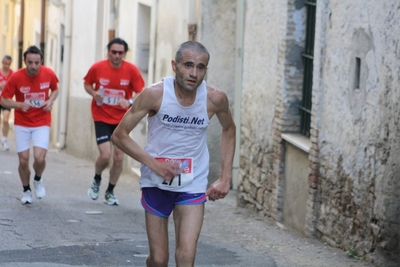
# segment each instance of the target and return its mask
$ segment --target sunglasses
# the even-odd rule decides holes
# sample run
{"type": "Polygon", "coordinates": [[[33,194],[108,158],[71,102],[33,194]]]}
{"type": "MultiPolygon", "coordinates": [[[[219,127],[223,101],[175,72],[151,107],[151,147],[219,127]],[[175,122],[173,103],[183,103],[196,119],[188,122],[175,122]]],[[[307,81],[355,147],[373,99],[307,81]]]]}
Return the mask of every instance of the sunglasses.
{"type": "Polygon", "coordinates": [[[118,55],[116,54],[121,55],[122,55],[126,52],[124,51],[111,50],[110,52],[114,55],[118,55]]]}

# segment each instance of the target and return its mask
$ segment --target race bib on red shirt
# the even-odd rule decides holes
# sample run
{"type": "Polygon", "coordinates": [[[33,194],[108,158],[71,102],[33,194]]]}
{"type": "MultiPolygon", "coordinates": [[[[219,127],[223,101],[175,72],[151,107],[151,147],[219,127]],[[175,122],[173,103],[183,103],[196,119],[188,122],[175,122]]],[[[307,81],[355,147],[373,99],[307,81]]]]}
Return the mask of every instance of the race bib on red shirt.
{"type": "Polygon", "coordinates": [[[118,105],[119,100],[124,98],[125,96],[125,92],[124,90],[112,89],[104,89],[103,102],[103,104],[112,105],[118,105]]]}
{"type": "Polygon", "coordinates": [[[45,101],[46,95],[46,93],[45,92],[41,92],[39,93],[26,93],[25,96],[25,102],[29,103],[33,106],[31,107],[40,108],[44,105],[45,101]]]}

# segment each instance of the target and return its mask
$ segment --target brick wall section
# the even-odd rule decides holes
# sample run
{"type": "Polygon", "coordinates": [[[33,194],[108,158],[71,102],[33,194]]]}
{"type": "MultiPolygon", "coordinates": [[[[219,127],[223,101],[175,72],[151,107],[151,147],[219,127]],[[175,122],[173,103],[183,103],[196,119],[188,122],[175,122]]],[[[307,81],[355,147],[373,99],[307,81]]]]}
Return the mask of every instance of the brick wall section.
{"type": "Polygon", "coordinates": [[[310,185],[314,185],[313,169],[318,174],[316,182],[319,188],[315,192],[310,188],[307,223],[310,228],[315,225],[315,235],[325,243],[345,250],[352,248],[359,257],[364,257],[376,266],[399,266],[400,258],[400,236],[399,225],[400,195],[399,164],[400,146],[398,141],[400,137],[399,79],[400,67],[398,33],[400,18],[400,3],[396,1],[332,1],[318,1],[314,62],[312,140],[313,146],[310,155],[310,185]],[[354,88],[355,57],[361,60],[361,74],[359,88],[354,88]],[[318,196],[315,202],[313,207],[313,196],[318,196]],[[318,214],[316,219],[310,214],[318,214]]]}
{"type": "MultiPolygon", "coordinates": [[[[267,90],[262,87],[254,92],[248,92],[245,83],[243,90],[242,132],[241,139],[241,162],[239,176],[238,205],[254,210],[261,215],[272,217],[275,221],[282,221],[283,196],[284,146],[281,136],[282,132],[299,132],[300,118],[298,110],[298,106],[302,97],[302,82],[303,70],[301,54],[304,46],[304,37],[305,11],[304,7],[298,6],[295,1],[287,1],[287,5],[283,7],[281,2],[275,5],[270,3],[266,4],[266,12],[270,12],[278,16],[277,20],[270,19],[262,25],[262,29],[277,29],[278,35],[273,39],[277,40],[276,52],[270,51],[267,52],[277,54],[276,62],[271,63],[275,68],[267,83],[276,86],[268,89],[275,91],[275,97],[274,106],[269,106],[268,112],[273,115],[269,130],[264,133],[267,145],[262,147],[253,140],[258,140],[253,134],[262,131],[251,116],[246,116],[249,105],[254,105],[254,100],[260,98],[260,91],[267,90]],[[255,161],[254,152],[259,156],[259,161],[255,161]]],[[[258,1],[247,1],[248,12],[254,8],[258,10],[263,8],[258,1]]],[[[255,15],[246,13],[246,17],[253,20],[255,15]]],[[[264,44],[269,48],[274,46],[264,44]]],[[[270,17],[264,13],[263,17],[270,17]]],[[[251,46],[246,49],[253,49],[251,46]]],[[[250,55],[260,55],[254,53],[250,55]]]]}
{"type": "Polygon", "coordinates": [[[318,207],[319,209],[318,200],[319,179],[318,146],[318,132],[315,128],[316,126],[313,120],[311,124],[310,136],[310,140],[312,144],[309,154],[309,162],[310,160],[309,169],[309,179],[308,177],[309,187],[307,203],[306,221],[305,230],[306,234],[310,236],[316,236],[316,231],[315,229],[318,217],[318,207]]]}
{"type": "Polygon", "coordinates": [[[240,164],[238,187],[238,205],[255,211],[262,216],[276,217],[276,208],[270,208],[276,205],[276,189],[280,189],[275,184],[273,172],[274,156],[273,145],[274,137],[275,106],[280,106],[280,96],[276,94],[276,88],[283,83],[283,68],[282,62],[285,58],[285,49],[281,48],[285,45],[284,26],[286,19],[282,14],[284,7],[279,3],[264,1],[246,1],[246,12],[244,45],[243,80],[242,98],[240,164]],[[263,123],[259,124],[261,119],[263,123]]]}
{"type": "MultiPolygon", "coordinates": [[[[313,82],[311,134],[310,139],[312,145],[309,154],[309,187],[306,213],[306,231],[332,246],[338,247],[345,251],[352,248],[358,256],[365,257],[377,266],[397,266],[400,261],[400,192],[400,163],[400,107],[399,103],[400,47],[398,40],[398,32],[400,21],[400,4],[398,0],[376,1],[350,1],[330,0],[318,1],[317,8],[313,82]],[[356,58],[361,60],[361,74],[359,88],[354,88],[356,58]]],[[[297,34],[300,24],[293,23],[306,18],[299,10],[302,1],[288,0],[284,7],[281,1],[265,1],[247,0],[246,11],[243,80],[242,122],[240,180],[238,194],[238,204],[280,221],[282,217],[282,207],[284,150],[281,133],[298,132],[298,115],[296,111],[297,102],[301,97],[300,67],[296,63],[296,57],[302,46],[297,34]]]]}

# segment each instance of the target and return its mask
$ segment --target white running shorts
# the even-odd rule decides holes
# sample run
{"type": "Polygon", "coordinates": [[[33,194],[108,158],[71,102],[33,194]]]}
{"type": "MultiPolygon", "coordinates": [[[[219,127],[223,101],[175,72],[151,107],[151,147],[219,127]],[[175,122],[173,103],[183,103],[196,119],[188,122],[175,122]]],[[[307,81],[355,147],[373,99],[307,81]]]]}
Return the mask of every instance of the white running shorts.
{"type": "Polygon", "coordinates": [[[34,147],[39,147],[48,150],[50,134],[50,126],[30,127],[19,126],[15,125],[14,127],[15,135],[16,149],[17,153],[19,153],[28,150],[30,146],[31,139],[34,147]]]}

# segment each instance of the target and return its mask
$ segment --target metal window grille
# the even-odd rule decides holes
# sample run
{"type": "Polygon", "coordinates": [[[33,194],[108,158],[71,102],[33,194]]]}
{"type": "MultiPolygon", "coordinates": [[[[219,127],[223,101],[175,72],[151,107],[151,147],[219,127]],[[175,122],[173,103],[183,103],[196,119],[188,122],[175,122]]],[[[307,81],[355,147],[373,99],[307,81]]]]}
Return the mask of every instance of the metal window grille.
{"type": "Polygon", "coordinates": [[[313,67],[314,42],[315,34],[316,8],[316,4],[317,0],[310,0],[306,1],[307,15],[306,27],[305,50],[302,55],[304,64],[303,87],[302,100],[302,104],[299,108],[300,110],[301,120],[300,127],[301,133],[309,137],[310,135],[311,114],[312,100],[313,67]]]}

